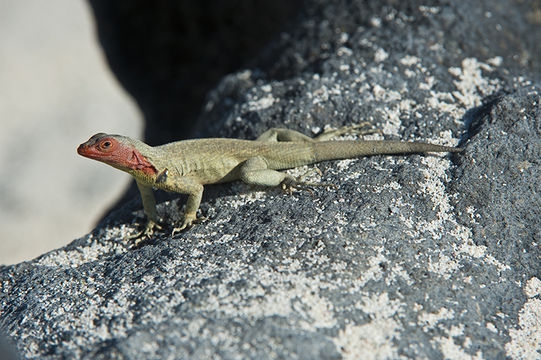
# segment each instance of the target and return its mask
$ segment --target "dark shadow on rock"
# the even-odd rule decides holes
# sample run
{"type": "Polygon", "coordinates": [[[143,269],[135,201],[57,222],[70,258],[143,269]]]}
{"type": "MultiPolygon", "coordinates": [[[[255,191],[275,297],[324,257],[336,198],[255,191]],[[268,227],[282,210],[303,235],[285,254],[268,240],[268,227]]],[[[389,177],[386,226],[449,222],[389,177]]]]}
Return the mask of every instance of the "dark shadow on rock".
{"type": "Polygon", "coordinates": [[[0,359],[5,360],[12,360],[23,359],[19,356],[18,356],[14,349],[14,347],[12,343],[5,335],[1,330],[0,332],[0,359]]]}
{"type": "Polygon", "coordinates": [[[464,114],[463,119],[464,123],[465,131],[460,140],[458,146],[463,146],[467,140],[475,136],[479,132],[481,127],[489,118],[490,113],[495,105],[506,95],[510,92],[501,92],[492,96],[491,96],[484,101],[481,105],[470,109],[464,114]]]}
{"type": "MultiPolygon", "coordinates": [[[[177,140],[188,138],[207,94],[223,76],[242,68],[258,54],[294,20],[304,1],[300,0],[280,0],[269,2],[256,2],[248,0],[217,2],[169,1],[156,2],[124,0],[117,1],[99,0],[88,0],[94,12],[98,36],[110,67],[122,85],[134,98],[144,117],[145,125],[144,139],[151,145],[157,145],[177,140]]],[[[107,213],[139,194],[133,182],[121,198],[107,213]]]]}
{"type": "Polygon", "coordinates": [[[88,0],[95,14],[99,39],[111,68],[121,83],[134,98],[144,114],[146,140],[151,146],[188,137],[192,126],[198,115],[206,95],[224,75],[239,69],[281,32],[296,15],[302,2],[282,0],[258,3],[248,0],[216,2],[170,1],[163,2],[88,0]]]}

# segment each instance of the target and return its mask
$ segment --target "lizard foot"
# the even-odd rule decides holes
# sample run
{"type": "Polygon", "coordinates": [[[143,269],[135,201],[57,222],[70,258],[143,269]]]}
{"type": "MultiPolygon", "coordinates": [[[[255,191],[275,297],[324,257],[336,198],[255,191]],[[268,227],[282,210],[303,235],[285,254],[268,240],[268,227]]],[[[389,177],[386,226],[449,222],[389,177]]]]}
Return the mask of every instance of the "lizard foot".
{"type": "Polygon", "coordinates": [[[293,191],[297,190],[300,191],[307,191],[310,195],[315,196],[312,188],[317,187],[331,187],[336,190],[337,186],[331,183],[317,183],[302,181],[302,176],[299,180],[294,178],[290,179],[286,179],[282,182],[281,186],[283,191],[288,195],[292,195],[293,191]]]}
{"type": "Polygon", "coordinates": [[[128,237],[128,240],[135,240],[135,245],[138,246],[143,240],[143,238],[151,238],[151,237],[154,233],[155,228],[156,229],[160,230],[164,229],[159,224],[152,220],[148,220],[146,224],[144,229],[135,234],[128,237]]]}
{"type": "Polygon", "coordinates": [[[382,130],[374,127],[370,122],[362,122],[355,125],[349,126],[345,126],[336,130],[339,134],[335,136],[346,134],[357,135],[361,136],[373,134],[377,133],[382,134],[382,130]]]}
{"type": "Polygon", "coordinates": [[[327,130],[315,138],[316,141],[322,141],[331,139],[339,136],[348,134],[353,135],[357,135],[361,136],[368,135],[376,133],[382,134],[381,130],[373,127],[373,125],[369,122],[362,122],[355,125],[350,126],[346,126],[333,130],[327,130]]]}
{"type": "Polygon", "coordinates": [[[201,222],[207,219],[208,218],[202,217],[197,217],[195,213],[191,214],[193,213],[187,214],[189,213],[185,214],[184,219],[181,225],[181,226],[173,228],[171,236],[174,236],[176,232],[179,232],[183,230],[191,228],[193,225],[201,222]]]}

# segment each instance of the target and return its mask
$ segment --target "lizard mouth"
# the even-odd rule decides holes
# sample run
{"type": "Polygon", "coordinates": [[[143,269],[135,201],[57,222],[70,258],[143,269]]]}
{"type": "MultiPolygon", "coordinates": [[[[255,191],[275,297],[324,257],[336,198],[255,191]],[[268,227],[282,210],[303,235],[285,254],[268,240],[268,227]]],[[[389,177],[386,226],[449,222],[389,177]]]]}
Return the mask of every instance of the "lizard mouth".
{"type": "Polygon", "coordinates": [[[77,153],[82,156],[94,159],[97,157],[95,155],[94,157],[91,150],[87,145],[86,147],[86,143],[84,143],[80,145],[79,146],[77,149],[77,153]]]}
{"type": "Polygon", "coordinates": [[[84,156],[85,155],[84,148],[83,144],[81,144],[77,149],[77,153],[80,155],[84,156]]]}
{"type": "Polygon", "coordinates": [[[82,143],[77,149],[77,153],[82,156],[85,157],[96,160],[100,161],[105,162],[104,156],[100,153],[96,153],[96,152],[92,147],[87,145],[87,143],[82,143]]]}

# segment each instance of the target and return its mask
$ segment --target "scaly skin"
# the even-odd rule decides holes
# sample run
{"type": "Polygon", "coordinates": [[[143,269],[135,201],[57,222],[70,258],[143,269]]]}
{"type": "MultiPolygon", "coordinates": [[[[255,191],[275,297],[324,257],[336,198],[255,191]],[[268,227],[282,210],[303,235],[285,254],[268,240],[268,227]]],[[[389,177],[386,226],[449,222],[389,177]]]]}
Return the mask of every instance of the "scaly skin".
{"type": "Polygon", "coordinates": [[[284,129],[270,129],[254,141],[222,138],[178,141],[160,146],[152,147],[140,141],[123,136],[100,133],[93,136],[86,142],[80,145],[77,150],[80,155],[103,162],[128,173],[134,177],[142,197],[143,205],[148,221],[144,230],[134,237],[145,235],[151,237],[155,228],[159,228],[155,201],[152,188],[189,195],[182,225],[174,231],[189,227],[199,220],[196,216],[201,200],[204,185],[241,180],[249,184],[269,186],[282,186],[289,189],[318,185],[304,182],[278,170],[292,168],[328,160],[334,160],[381,154],[399,154],[433,152],[459,152],[463,149],[416,142],[376,141],[350,140],[338,141],[328,141],[330,138],[348,133],[367,133],[359,129],[366,124],[326,132],[314,139],[295,131],[284,129]]]}

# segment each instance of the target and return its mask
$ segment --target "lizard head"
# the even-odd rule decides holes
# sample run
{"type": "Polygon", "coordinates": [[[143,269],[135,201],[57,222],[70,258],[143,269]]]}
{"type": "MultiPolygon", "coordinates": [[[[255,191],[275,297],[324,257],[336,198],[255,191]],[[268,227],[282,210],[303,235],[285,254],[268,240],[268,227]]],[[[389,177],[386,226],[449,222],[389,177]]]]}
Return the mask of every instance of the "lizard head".
{"type": "Polygon", "coordinates": [[[77,150],[78,154],[88,158],[103,162],[114,167],[127,172],[137,171],[141,171],[148,175],[153,175],[157,172],[155,168],[141,153],[136,144],[143,144],[138,147],[144,146],[149,147],[145,144],[137,141],[120,135],[111,135],[103,133],[98,133],[93,136],[87,141],[80,145],[77,150]]]}

